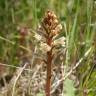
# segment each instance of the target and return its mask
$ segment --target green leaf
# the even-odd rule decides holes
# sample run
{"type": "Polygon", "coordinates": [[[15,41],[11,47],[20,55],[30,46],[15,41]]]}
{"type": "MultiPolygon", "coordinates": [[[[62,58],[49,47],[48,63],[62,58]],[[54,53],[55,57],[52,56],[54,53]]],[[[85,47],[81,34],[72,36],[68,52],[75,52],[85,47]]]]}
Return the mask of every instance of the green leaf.
{"type": "Polygon", "coordinates": [[[64,82],[64,96],[75,96],[75,90],[76,90],[74,86],[74,81],[70,80],[71,79],[66,79],[64,82]]]}

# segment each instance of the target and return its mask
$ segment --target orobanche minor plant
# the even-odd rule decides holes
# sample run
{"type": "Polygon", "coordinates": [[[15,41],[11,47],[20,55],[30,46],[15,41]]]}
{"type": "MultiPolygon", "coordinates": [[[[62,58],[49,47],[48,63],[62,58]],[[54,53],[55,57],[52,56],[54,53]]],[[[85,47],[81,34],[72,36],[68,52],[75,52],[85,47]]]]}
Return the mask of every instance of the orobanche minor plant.
{"type": "Polygon", "coordinates": [[[45,93],[46,91],[46,96],[50,96],[51,94],[50,95],[51,91],[50,93],[51,89],[51,79],[52,73],[51,75],[52,67],[52,62],[54,58],[54,55],[56,55],[55,52],[59,51],[57,50],[61,48],[61,46],[65,45],[65,38],[63,37],[58,38],[60,39],[56,39],[56,38],[59,34],[62,29],[62,26],[59,22],[57,17],[53,11],[49,11],[49,9],[45,14],[45,15],[41,23],[38,28],[38,32],[41,37],[43,40],[40,41],[41,45],[40,45],[44,54],[45,54],[44,57],[46,54],[46,60],[44,60],[47,65],[47,70],[46,68],[47,72],[46,85],[45,91],[46,89],[45,93]]]}

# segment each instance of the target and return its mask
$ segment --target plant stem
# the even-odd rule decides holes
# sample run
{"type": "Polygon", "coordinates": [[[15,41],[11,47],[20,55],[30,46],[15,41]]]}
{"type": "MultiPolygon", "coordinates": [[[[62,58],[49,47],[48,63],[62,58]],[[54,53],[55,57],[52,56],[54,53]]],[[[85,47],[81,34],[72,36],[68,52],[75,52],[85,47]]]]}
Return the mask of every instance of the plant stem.
{"type": "MultiPolygon", "coordinates": [[[[47,74],[46,87],[46,96],[50,96],[51,84],[51,72],[52,58],[52,50],[51,50],[47,52],[47,74]]],[[[47,43],[52,49],[52,39],[50,38],[47,39],[47,43]]]]}

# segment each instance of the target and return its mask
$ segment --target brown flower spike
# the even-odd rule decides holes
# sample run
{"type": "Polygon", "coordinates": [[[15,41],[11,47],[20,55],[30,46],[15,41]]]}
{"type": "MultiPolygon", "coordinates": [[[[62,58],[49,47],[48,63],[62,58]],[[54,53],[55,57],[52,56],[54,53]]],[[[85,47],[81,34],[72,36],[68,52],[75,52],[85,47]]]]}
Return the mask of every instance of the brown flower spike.
{"type": "Polygon", "coordinates": [[[47,72],[46,87],[46,96],[50,96],[51,84],[51,71],[52,67],[51,69],[53,56],[52,52],[54,44],[52,43],[54,43],[53,38],[53,37],[57,36],[62,28],[62,26],[63,25],[59,24],[57,16],[55,15],[53,11],[47,11],[45,14],[45,15],[41,23],[41,24],[38,29],[39,34],[43,35],[41,36],[43,37],[47,40],[45,42],[49,47],[50,45],[50,50],[48,50],[46,54],[47,54],[47,62],[46,60],[47,66],[47,72]]]}
{"type": "Polygon", "coordinates": [[[51,38],[57,35],[58,35],[62,28],[62,26],[63,25],[59,24],[57,16],[55,15],[53,11],[47,11],[45,14],[45,15],[41,23],[41,26],[39,26],[39,32],[42,32],[40,33],[46,37],[50,37],[51,38]]]}

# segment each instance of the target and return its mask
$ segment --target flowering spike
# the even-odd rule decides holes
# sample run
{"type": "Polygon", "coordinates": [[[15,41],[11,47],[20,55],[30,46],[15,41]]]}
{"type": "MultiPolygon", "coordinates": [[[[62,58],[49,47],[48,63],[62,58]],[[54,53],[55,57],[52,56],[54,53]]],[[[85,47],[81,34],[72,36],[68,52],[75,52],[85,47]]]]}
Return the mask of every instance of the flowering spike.
{"type": "Polygon", "coordinates": [[[53,50],[54,44],[52,43],[55,43],[53,37],[58,35],[62,28],[62,26],[59,22],[57,17],[53,11],[49,11],[49,9],[45,14],[45,15],[41,23],[41,24],[38,29],[38,33],[44,37],[46,39],[45,42],[42,47],[45,48],[42,50],[46,49],[46,51],[45,51],[47,58],[46,56],[47,61],[46,59],[47,68],[47,72],[46,85],[46,96],[51,96],[50,92],[51,90],[51,74],[52,64],[53,54],[53,50]]]}
{"type": "Polygon", "coordinates": [[[53,11],[49,11],[49,9],[45,14],[45,15],[41,23],[41,26],[39,26],[39,32],[40,32],[46,37],[54,37],[55,35],[59,35],[58,34],[61,30],[62,29],[62,25],[60,24],[59,23],[58,19],[54,12],[53,11]]]}

